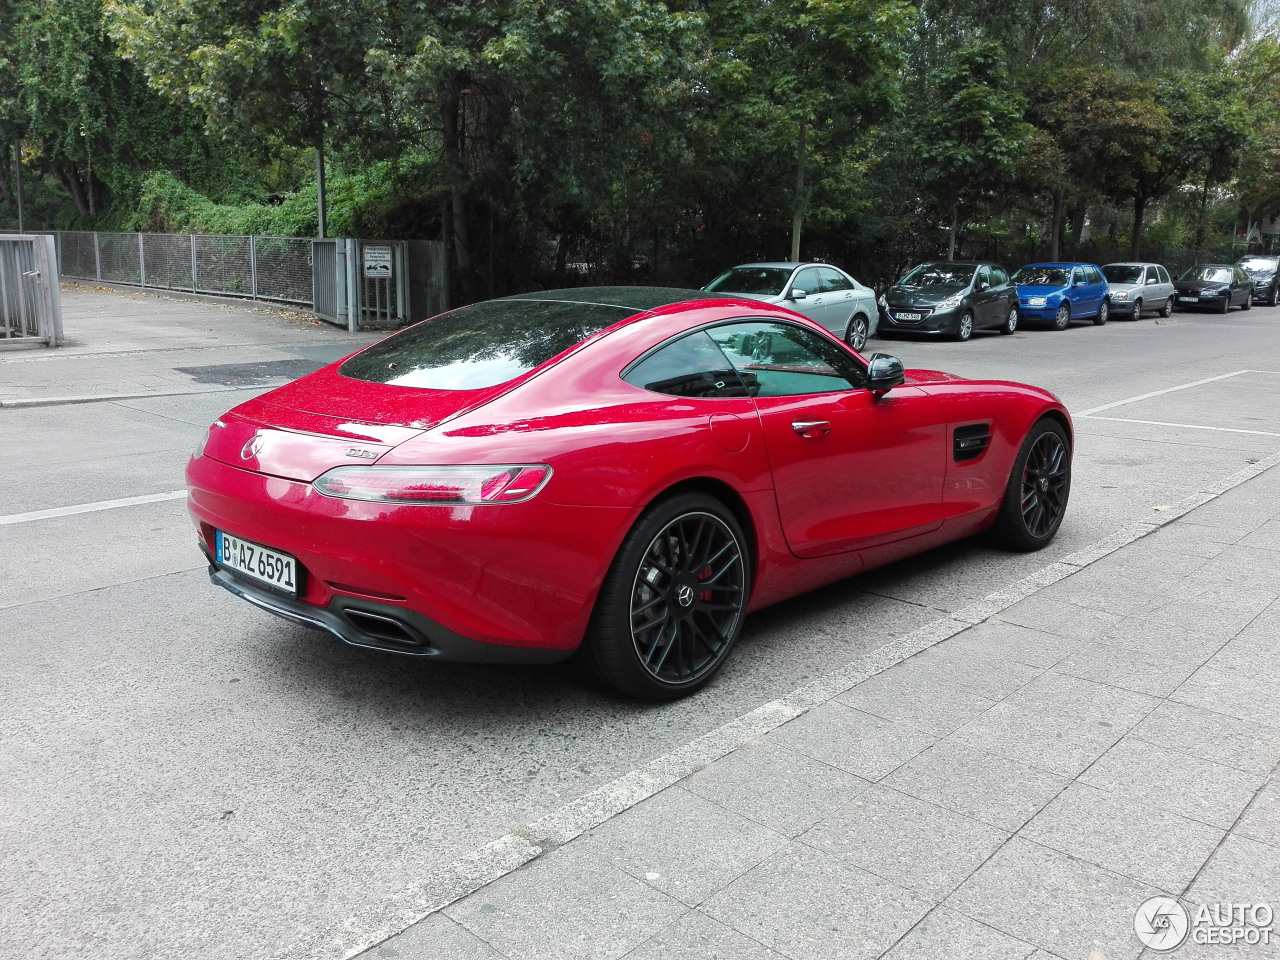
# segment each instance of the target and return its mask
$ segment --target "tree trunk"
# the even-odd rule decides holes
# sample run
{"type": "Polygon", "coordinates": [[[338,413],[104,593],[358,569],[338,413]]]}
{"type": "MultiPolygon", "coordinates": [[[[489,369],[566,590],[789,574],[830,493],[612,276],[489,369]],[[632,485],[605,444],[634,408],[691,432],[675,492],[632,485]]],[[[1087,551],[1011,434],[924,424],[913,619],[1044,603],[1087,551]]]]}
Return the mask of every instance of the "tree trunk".
{"type": "Polygon", "coordinates": [[[1197,260],[1206,259],[1203,248],[1205,239],[1205,223],[1207,207],[1207,197],[1211,182],[1210,172],[1206,170],[1198,205],[1196,228],[1194,238],[1194,248],[1197,260]]]}
{"type": "Polygon", "coordinates": [[[323,240],[327,235],[327,210],[324,143],[323,132],[317,135],[315,143],[317,180],[317,191],[318,237],[323,240]]]}
{"type": "Polygon", "coordinates": [[[1073,208],[1071,217],[1072,223],[1072,244],[1073,252],[1078,249],[1080,244],[1087,214],[1087,203],[1083,198],[1077,201],[1073,208]]]}
{"type": "Polygon", "coordinates": [[[570,245],[570,238],[568,232],[562,231],[558,238],[555,262],[555,283],[558,288],[563,288],[565,284],[567,257],[570,245]]]}
{"type": "Polygon", "coordinates": [[[800,243],[803,218],[804,191],[805,185],[806,141],[806,121],[802,120],[799,127],[797,168],[791,243],[791,261],[798,262],[800,257],[800,243]]]}
{"type": "Polygon", "coordinates": [[[458,92],[453,88],[444,99],[442,117],[444,159],[452,181],[451,200],[453,219],[453,246],[464,302],[469,303],[475,301],[476,283],[468,234],[466,185],[462,157],[462,125],[459,121],[461,106],[458,92]]]}
{"type": "Polygon", "coordinates": [[[1135,261],[1140,257],[1141,237],[1146,199],[1144,195],[1136,194],[1134,201],[1134,217],[1129,258],[1135,261]]]}
{"type": "Polygon", "coordinates": [[[84,215],[90,214],[89,206],[78,173],[73,164],[61,162],[55,165],[55,172],[59,180],[70,195],[79,214],[84,215]]]}
{"type": "Polygon", "coordinates": [[[1054,191],[1051,237],[1051,242],[1049,258],[1052,262],[1058,260],[1061,254],[1061,240],[1065,214],[1065,191],[1060,188],[1054,191]]]}
{"type": "Polygon", "coordinates": [[[953,215],[950,230],[947,260],[950,261],[954,260],[958,227],[958,201],[954,201],[952,211],[953,215]]]}

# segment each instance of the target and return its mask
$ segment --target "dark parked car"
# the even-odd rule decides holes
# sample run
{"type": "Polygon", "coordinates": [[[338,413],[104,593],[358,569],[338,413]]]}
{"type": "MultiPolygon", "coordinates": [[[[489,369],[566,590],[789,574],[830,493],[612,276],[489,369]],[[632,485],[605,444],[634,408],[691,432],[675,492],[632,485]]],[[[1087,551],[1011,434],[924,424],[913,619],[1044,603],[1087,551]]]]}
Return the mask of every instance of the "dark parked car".
{"type": "Polygon", "coordinates": [[[1024,266],[1014,274],[1021,314],[1025,320],[1050,320],[1055,329],[1065,329],[1072,320],[1091,318],[1096,325],[1105,325],[1110,313],[1110,293],[1108,283],[1101,270],[1096,264],[1067,262],[1031,264],[1024,266]]]}
{"type": "Polygon", "coordinates": [[[1240,266],[1227,264],[1202,264],[1186,269],[1175,283],[1177,294],[1177,304],[1180,309],[1200,308],[1211,309],[1224,314],[1234,305],[1248,311],[1252,306],[1254,281],[1240,266]]]}
{"type": "Polygon", "coordinates": [[[1280,303],[1280,279],[1278,275],[1280,264],[1280,257],[1252,255],[1241,259],[1236,265],[1245,271],[1253,281],[1253,298],[1255,302],[1275,307],[1280,303]]]}
{"type": "Polygon", "coordinates": [[[998,328],[1002,334],[1011,334],[1016,330],[1018,319],[1017,295],[1008,273],[995,263],[945,261],[924,263],[913,268],[888,290],[880,301],[881,333],[896,332],[949,336],[962,341],[968,340],[975,329],[998,328]]]}

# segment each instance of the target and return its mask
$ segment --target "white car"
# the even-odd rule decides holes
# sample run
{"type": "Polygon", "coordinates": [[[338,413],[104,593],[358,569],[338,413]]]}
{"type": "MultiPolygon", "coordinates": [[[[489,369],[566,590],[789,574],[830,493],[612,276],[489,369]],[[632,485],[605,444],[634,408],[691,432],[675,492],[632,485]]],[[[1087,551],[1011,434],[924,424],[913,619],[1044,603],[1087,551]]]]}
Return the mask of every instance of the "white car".
{"type": "Polygon", "coordinates": [[[743,297],[786,307],[807,317],[835,334],[856,350],[862,350],[868,338],[875,335],[879,317],[874,291],[841,270],[828,264],[783,262],[766,262],[739,265],[730,269],[705,286],[706,291],[737,294],[743,297]]]}
{"type": "Polygon", "coordinates": [[[1107,264],[1101,268],[1108,283],[1110,298],[1110,314],[1114,318],[1140,319],[1143,310],[1157,311],[1164,317],[1171,316],[1176,295],[1171,277],[1162,265],[1151,263],[1123,262],[1107,264]]]}

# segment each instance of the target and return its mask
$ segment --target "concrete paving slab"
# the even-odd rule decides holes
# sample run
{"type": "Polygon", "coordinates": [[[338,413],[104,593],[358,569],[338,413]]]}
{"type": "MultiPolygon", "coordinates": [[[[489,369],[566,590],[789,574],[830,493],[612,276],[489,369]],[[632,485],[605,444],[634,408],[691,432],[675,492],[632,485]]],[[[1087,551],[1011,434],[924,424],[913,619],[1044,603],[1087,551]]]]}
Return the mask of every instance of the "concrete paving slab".
{"type": "Polygon", "coordinates": [[[1020,836],[1063,853],[1167,891],[1180,891],[1185,889],[1225,835],[1224,831],[1147,805],[1124,796],[1081,783],[1073,783],[1021,829],[1020,836]]]}
{"type": "Polygon", "coordinates": [[[951,742],[1069,778],[1077,776],[1110,748],[1126,732],[1124,727],[1117,728],[1108,721],[1082,721],[1071,717],[1044,715],[1006,701],[997,704],[955,731],[949,738],[951,742]]]}
{"type": "Polygon", "coordinates": [[[1061,661],[1077,649],[1077,641],[1006,622],[997,616],[976,626],[953,639],[950,644],[956,649],[972,652],[989,658],[1019,663],[1041,669],[1046,669],[1061,661]]]}
{"type": "Polygon", "coordinates": [[[704,905],[705,912],[751,938],[797,960],[869,960],[885,952],[926,914],[934,903],[867,872],[802,844],[794,843],[717,894],[704,905]]]}
{"type": "Polygon", "coordinates": [[[940,906],[931,912],[885,955],[885,960],[937,960],[944,957],[948,960],[1027,960],[1036,952],[1034,947],[944,906],[940,906]]]}
{"type": "Polygon", "coordinates": [[[693,907],[784,846],[787,838],[678,787],[665,791],[620,815],[581,838],[580,848],[614,865],[673,898],[693,907]]]}
{"type": "Polygon", "coordinates": [[[436,914],[395,939],[393,943],[388,943],[370,950],[369,956],[378,960],[467,960],[503,960],[503,955],[444,914],[436,914]]]}
{"type": "Polygon", "coordinates": [[[1175,701],[1201,707],[1267,726],[1274,724],[1277,717],[1273,707],[1280,695],[1280,684],[1233,670],[1223,670],[1206,665],[1195,672],[1171,697],[1175,701]]]}
{"type": "Polygon", "coordinates": [[[868,781],[794,751],[782,749],[763,740],[750,743],[681,781],[683,788],[788,837],[795,837],[833,811],[861,794],[870,786],[868,781]]]}
{"type": "Polygon", "coordinates": [[[691,911],[666,930],[656,935],[626,955],[626,960],[786,960],[781,954],[698,911],[691,911]]]}
{"type": "Polygon", "coordinates": [[[1280,724],[1274,726],[1241,719],[1211,710],[1166,700],[1131,732],[1145,742],[1157,744],[1170,751],[1185,753],[1199,759],[1229,766],[1248,773],[1266,776],[1280,760],[1280,724]]]}
{"type": "Polygon", "coordinates": [[[933,899],[941,901],[1008,839],[1007,832],[886,787],[877,784],[800,836],[799,841],[933,899]]]}
{"type": "Polygon", "coordinates": [[[1241,836],[1280,848],[1280,780],[1273,774],[1271,779],[1258,791],[1233,831],[1241,836]]]}
{"type": "Polygon", "coordinates": [[[771,745],[805,755],[864,779],[874,781],[883,778],[934,743],[936,737],[908,724],[886,720],[838,703],[827,703],[770,733],[765,739],[771,745]]]}
{"type": "Polygon", "coordinates": [[[902,664],[862,683],[837,697],[838,702],[859,710],[891,720],[905,722],[938,736],[944,736],[992,705],[994,701],[974,694],[947,679],[936,677],[931,673],[909,668],[902,664]]]}
{"type": "Polygon", "coordinates": [[[946,905],[1011,936],[1064,957],[1086,958],[1096,949],[1109,960],[1138,957],[1142,948],[1132,933],[1133,910],[1146,899],[1158,893],[1158,889],[1028,841],[1015,837],[960,887],[946,905]]]}
{"type": "Polygon", "coordinates": [[[1202,662],[1195,659],[1170,657],[1165,651],[1157,653],[1155,648],[1136,649],[1131,646],[1120,646],[1106,642],[1094,643],[1082,642],[1077,649],[1054,666],[1054,672],[1074,677],[1156,698],[1166,697],[1192,675],[1202,662]]]}

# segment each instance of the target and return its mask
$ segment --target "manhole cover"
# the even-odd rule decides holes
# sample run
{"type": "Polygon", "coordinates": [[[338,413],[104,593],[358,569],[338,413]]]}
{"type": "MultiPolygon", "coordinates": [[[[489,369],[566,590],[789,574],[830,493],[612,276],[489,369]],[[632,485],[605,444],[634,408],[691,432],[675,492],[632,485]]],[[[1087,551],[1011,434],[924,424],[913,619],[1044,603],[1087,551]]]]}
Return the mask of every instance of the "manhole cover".
{"type": "Polygon", "coordinates": [[[305,358],[295,358],[251,363],[210,365],[175,368],[178,372],[189,375],[196,383],[227,386],[256,386],[275,380],[292,380],[319,369],[326,364],[319,361],[305,358]]]}

